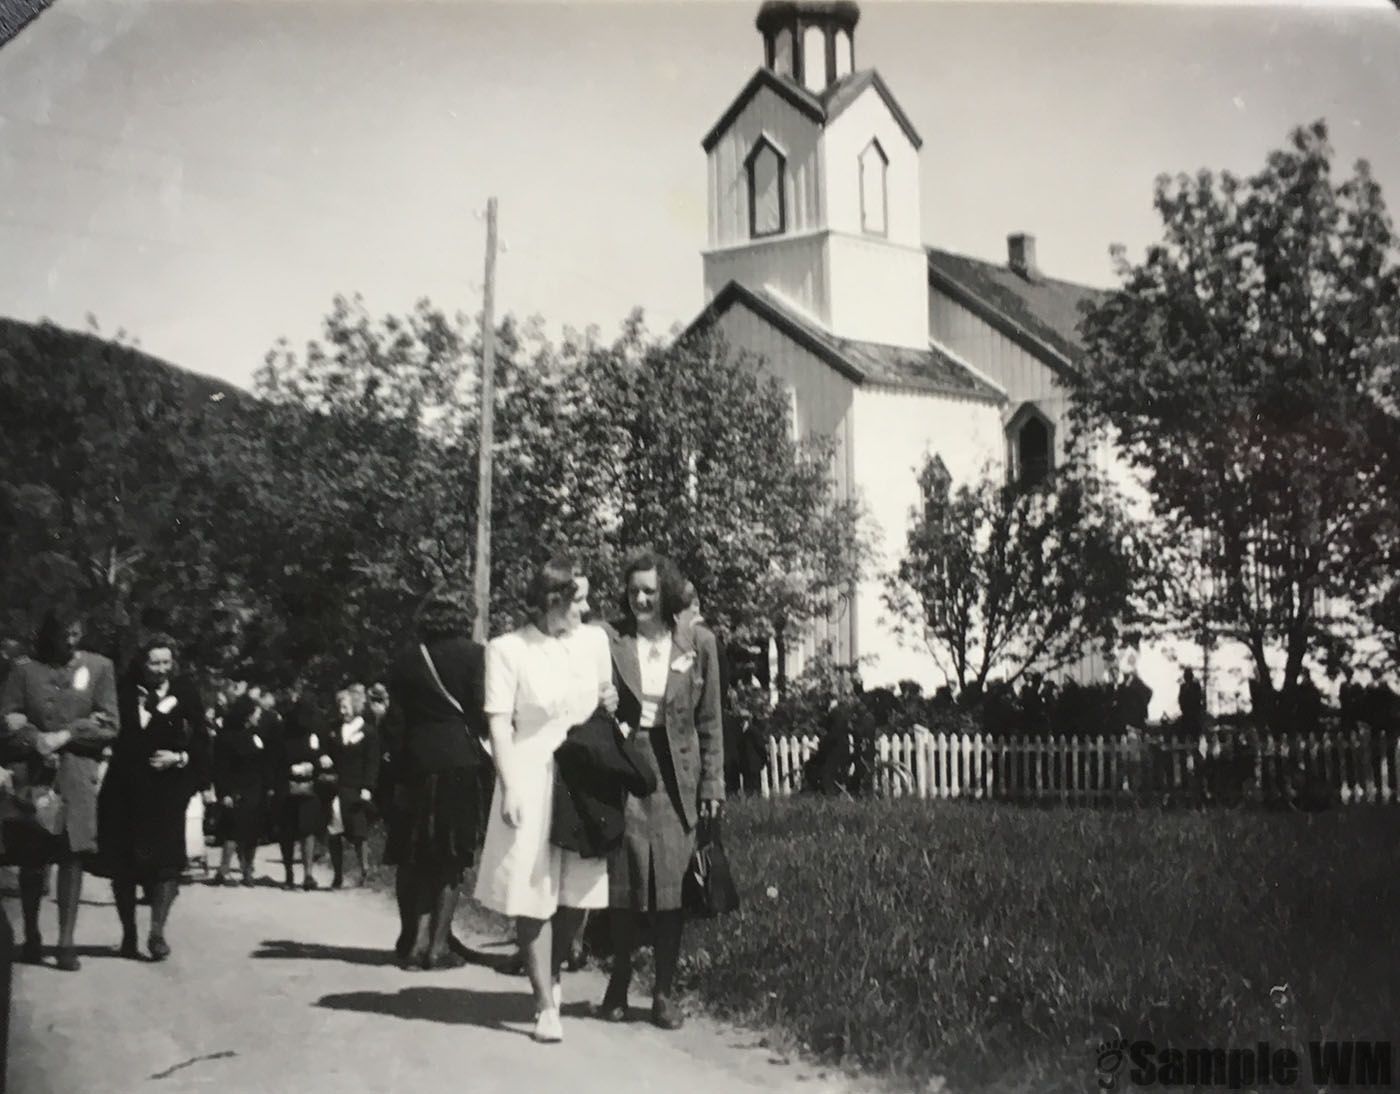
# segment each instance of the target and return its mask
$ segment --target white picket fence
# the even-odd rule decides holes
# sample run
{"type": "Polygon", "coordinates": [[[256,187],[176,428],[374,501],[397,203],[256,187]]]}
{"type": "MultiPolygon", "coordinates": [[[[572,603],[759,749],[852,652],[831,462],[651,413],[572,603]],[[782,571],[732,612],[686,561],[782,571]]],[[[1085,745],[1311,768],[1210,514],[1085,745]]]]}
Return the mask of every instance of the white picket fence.
{"type": "MultiPolygon", "coordinates": [[[[1332,731],[1304,737],[1277,736],[1249,731],[1216,732],[1195,737],[1142,735],[1133,731],[1121,736],[999,736],[921,732],[881,735],[876,739],[867,782],[878,796],[950,799],[1038,801],[1086,804],[1127,801],[1168,802],[1251,802],[1263,804],[1352,804],[1400,802],[1400,739],[1362,729],[1350,732],[1332,731]]],[[[768,740],[768,763],[760,779],[764,797],[788,797],[801,787],[804,765],[819,747],[817,736],[783,736],[768,740]]]]}

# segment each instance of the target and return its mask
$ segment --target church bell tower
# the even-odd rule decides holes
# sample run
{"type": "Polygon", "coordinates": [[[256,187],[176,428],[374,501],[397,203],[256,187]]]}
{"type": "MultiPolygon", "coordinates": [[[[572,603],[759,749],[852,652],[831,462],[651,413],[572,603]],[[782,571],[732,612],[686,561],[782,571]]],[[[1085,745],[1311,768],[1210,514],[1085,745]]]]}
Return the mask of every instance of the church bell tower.
{"type": "Polygon", "coordinates": [[[767,0],[756,17],[764,61],[702,141],[708,160],[709,233],[704,258],[706,300],[711,299],[732,280],[773,295],[841,338],[923,349],[928,345],[927,268],[920,227],[919,154],[923,141],[877,71],[855,68],[859,6],[847,0],[767,0]]]}

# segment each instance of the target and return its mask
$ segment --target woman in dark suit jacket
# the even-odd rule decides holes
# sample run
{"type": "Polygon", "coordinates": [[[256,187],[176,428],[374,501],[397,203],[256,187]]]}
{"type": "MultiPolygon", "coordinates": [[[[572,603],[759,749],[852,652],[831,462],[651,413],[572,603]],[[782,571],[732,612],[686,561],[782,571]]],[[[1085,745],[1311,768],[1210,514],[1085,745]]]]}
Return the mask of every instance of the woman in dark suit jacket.
{"type": "Polygon", "coordinates": [[[192,683],[175,677],[175,642],[166,635],[153,635],[144,642],[137,660],[118,689],[119,730],[98,802],[99,855],[89,870],[110,878],[122,931],[121,956],[137,959],[136,885],[143,885],[152,910],[148,946],[152,961],[164,960],[171,953],[163,932],[187,859],[185,821],[189,800],[209,780],[210,745],[201,697],[192,683]]]}
{"type": "Polygon", "coordinates": [[[377,785],[380,754],[380,742],[374,721],[367,715],[357,693],[347,688],[338,695],[341,723],[330,736],[327,745],[337,778],[335,804],[339,819],[338,832],[332,827],[329,840],[330,855],[334,872],[332,888],[341,888],[343,884],[345,842],[354,849],[360,872],[360,885],[366,884],[368,869],[366,849],[373,789],[377,785]]]}
{"type": "Polygon", "coordinates": [[[482,743],[487,729],[484,713],[484,647],[470,639],[471,614],[466,601],[450,595],[435,597],[425,606],[418,622],[418,640],[409,643],[394,662],[389,685],[392,701],[402,713],[402,735],[394,760],[396,775],[395,823],[386,848],[385,863],[397,866],[396,886],[402,923],[396,950],[404,968],[435,969],[463,964],[462,957],[450,949],[452,919],[464,870],[475,862],[483,836],[494,773],[482,743]]]}
{"type": "Polygon", "coordinates": [[[609,1021],[624,1021],[640,915],[651,912],[655,939],[655,979],[651,1021],[663,1029],[680,1028],[683,1016],[671,998],[683,930],[682,882],[695,848],[698,820],[718,816],[724,797],[723,756],[718,656],[713,636],[707,629],[677,624],[687,601],[683,580],[666,558],[644,553],[631,561],[624,572],[624,618],[613,630],[611,640],[619,722],[631,728],[631,741],[639,757],[650,765],[658,787],[650,796],[627,800],[623,846],[609,860],[609,899],[615,957],[600,1015],[609,1021]]]}
{"type": "Polygon", "coordinates": [[[223,848],[221,864],[211,883],[223,885],[237,850],[244,886],[254,885],[255,855],[262,836],[267,780],[266,744],[259,730],[262,710],[255,697],[245,693],[232,701],[214,744],[214,787],[220,806],[215,836],[223,848]]]}

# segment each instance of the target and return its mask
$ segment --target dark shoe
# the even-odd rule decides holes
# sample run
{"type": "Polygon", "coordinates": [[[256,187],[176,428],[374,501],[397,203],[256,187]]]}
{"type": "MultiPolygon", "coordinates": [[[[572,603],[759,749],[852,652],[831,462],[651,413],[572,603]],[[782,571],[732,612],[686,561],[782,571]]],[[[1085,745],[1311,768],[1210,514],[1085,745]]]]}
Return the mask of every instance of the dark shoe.
{"type": "Polygon", "coordinates": [[[287,891],[296,891],[298,887],[294,879],[289,877],[284,882],[282,887],[287,891]]]}
{"type": "Polygon", "coordinates": [[[400,968],[406,971],[424,971],[429,968],[428,957],[426,953],[410,951],[400,962],[400,968]]]}
{"type": "Polygon", "coordinates": [[[394,953],[398,963],[401,965],[407,960],[413,941],[412,937],[405,935],[400,935],[396,940],[394,947],[394,953]]]}
{"type": "Polygon", "coordinates": [[[22,963],[38,965],[43,963],[43,944],[40,938],[34,937],[25,939],[21,948],[21,959],[22,963]]]}
{"type": "Polygon", "coordinates": [[[59,947],[56,964],[58,969],[62,971],[75,972],[80,970],[81,964],[74,948],[70,947],[59,947]]]}
{"type": "Polygon", "coordinates": [[[307,875],[304,879],[302,885],[302,889],[306,891],[312,891],[317,890],[319,886],[314,877],[307,875]]]}
{"type": "MultiPolygon", "coordinates": [[[[471,960],[474,955],[468,946],[459,939],[453,933],[449,933],[447,941],[447,946],[450,951],[466,960],[471,960]]],[[[405,949],[412,943],[405,943],[405,949]]]]}
{"type": "Polygon", "coordinates": [[[127,936],[123,938],[119,951],[119,957],[126,959],[136,960],[140,960],[141,956],[135,936],[127,936]]]}
{"type": "Polygon", "coordinates": [[[256,885],[255,878],[251,875],[245,875],[243,878],[241,883],[243,887],[251,888],[256,885]]]}
{"type": "Polygon", "coordinates": [[[422,967],[426,971],[453,969],[460,968],[467,964],[466,959],[459,955],[450,951],[435,955],[430,954],[424,958],[422,967]]]}
{"type": "Polygon", "coordinates": [[[223,886],[228,883],[227,879],[222,871],[218,871],[210,878],[208,884],[215,887],[223,886]]]}
{"type": "Polygon", "coordinates": [[[678,1030],[684,1025],[685,1017],[678,1006],[665,996],[659,996],[654,999],[651,1014],[651,1023],[659,1028],[666,1030],[678,1030]]]}
{"type": "Polygon", "coordinates": [[[596,1016],[605,1021],[616,1023],[626,1022],[630,1020],[630,1014],[627,1000],[628,986],[624,985],[617,985],[610,980],[602,1001],[596,1009],[596,1016]]]}
{"type": "Polygon", "coordinates": [[[335,876],[331,882],[330,887],[333,890],[338,890],[343,888],[344,884],[344,880],[342,876],[335,876]]]}
{"type": "Polygon", "coordinates": [[[151,960],[156,962],[163,961],[171,955],[171,948],[162,936],[151,935],[148,939],[148,948],[151,960]]]}

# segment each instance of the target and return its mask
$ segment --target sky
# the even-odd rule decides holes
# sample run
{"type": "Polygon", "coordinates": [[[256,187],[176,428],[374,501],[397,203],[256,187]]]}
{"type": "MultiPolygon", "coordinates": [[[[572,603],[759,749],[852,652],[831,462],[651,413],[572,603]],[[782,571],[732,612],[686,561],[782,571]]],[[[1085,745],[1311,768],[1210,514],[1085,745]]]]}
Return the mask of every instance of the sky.
{"type": "MultiPolygon", "coordinates": [[[[315,338],[336,294],[360,293],[374,314],[405,312],[421,296],[450,311],[480,309],[487,197],[497,196],[503,249],[498,265],[497,310],[611,334],[631,308],[642,306],[654,331],[691,319],[703,305],[700,252],[705,244],[705,159],[699,142],[763,60],[754,2],[484,3],[468,0],[61,0],[0,51],[0,314],[82,328],[91,314],[106,334],[121,330],[157,357],[246,386],[275,341],[315,338]]],[[[1112,284],[1111,243],[1137,254],[1160,234],[1150,197],[1159,172],[1257,169],[1293,126],[1325,117],[1342,167],[1366,157],[1393,204],[1400,204],[1400,12],[1386,0],[1342,4],[964,3],[865,3],[856,36],[857,68],[877,67],[922,135],[922,227],[927,244],[1002,262],[1008,232],[1033,232],[1044,273],[1103,287],[1112,284]]]]}

